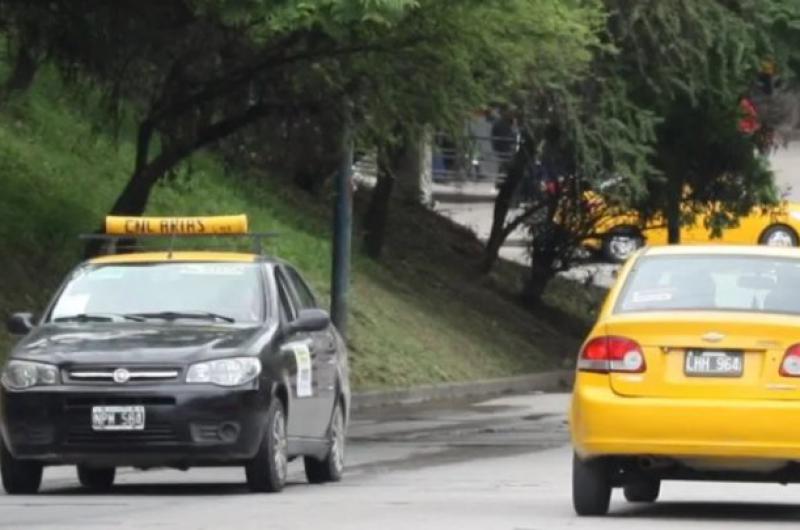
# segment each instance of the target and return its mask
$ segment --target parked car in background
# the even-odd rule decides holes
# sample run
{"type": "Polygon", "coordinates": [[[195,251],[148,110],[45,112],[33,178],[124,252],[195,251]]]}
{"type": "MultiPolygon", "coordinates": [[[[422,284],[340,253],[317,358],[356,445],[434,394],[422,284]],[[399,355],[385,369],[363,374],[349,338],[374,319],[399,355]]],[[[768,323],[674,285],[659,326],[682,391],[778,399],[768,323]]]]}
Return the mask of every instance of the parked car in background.
{"type": "MultiPolygon", "coordinates": [[[[783,247],[797,247],[800,243],[800,203],[786,202],[774,207],[754,208],[749,214],[739,218],[738,226],[724,229],[719,237],[715,237],[707,224],[712,207],[696,215],[692,224],[682,226],[681,231],[681,243],[697,244],[764,245],[783,247]]],[[[597,252],[607,261],[618,263],[624,262],[641,247],[666,245],[669,241],[665,218],[658,216],[647,221],[635,211],[610,212],[606,213],[601,212],[595,224],[595,233],[584,241],[584,247],[597,252]]],[[[602,209],[603,203],[599,196],[593,194],[586,197],[591,208],[602,209]]]]}

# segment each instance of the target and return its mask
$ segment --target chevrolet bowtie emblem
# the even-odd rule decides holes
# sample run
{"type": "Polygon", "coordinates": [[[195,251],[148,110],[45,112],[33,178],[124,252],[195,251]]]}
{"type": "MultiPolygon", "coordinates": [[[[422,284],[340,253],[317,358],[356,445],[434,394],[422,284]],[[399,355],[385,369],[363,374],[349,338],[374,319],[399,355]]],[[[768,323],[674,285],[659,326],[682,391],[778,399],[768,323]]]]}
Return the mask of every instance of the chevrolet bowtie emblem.
{"type": "Polygon", "coordinates": [[[702,336],[702,340],[708,342],[715,343],[719,342],[725,338],[724,334],[716,332],[709,332],[702,336]]]}

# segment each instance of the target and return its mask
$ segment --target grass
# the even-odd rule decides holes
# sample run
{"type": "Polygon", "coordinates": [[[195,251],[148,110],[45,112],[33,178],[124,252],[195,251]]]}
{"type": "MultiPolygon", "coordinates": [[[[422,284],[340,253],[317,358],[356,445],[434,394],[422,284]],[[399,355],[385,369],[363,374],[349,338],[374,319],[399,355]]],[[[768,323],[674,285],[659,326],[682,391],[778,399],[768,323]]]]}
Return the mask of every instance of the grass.
{"type": "MultiPolygon", "coordinates": [[[[505,265],[493,276],[485,277],[475,272],[481,249],[472,234],[421,208],[394,206],[386,255],[379,263],[360,255],[358,230],[355,235],[349,343],[355,388],[368,389],[514,375],[562,366],[573,354],[579,339],[559,326],[546,309],[535,315],[518,306],[507,286],[515,282],[520,270],[505,265]]],[[[88,98],[82,102],[69,95],[53,76],[44,75],[30,92],[0,109],[0,254],[4,266],[0,278],[0,315],[24,309],[41,310],[64,274],[80,260],[81,245],[75,236],[95,229],[125,183],[132,164],[133,150],[131,135],[123,128],[117,142],[102,126],[88,98]]],[[[228,174],[213,156],[205,155],[196,157],[155,190],[146,213],[170,215],[248,213],[252,230],[280,232],[280,236],[269,246],[271,252],[295,264],[327,301],[330,272],[330,196],[313,197],[295,190],[281,181],[256,172],[228,174]]],[[[0,351],[7,351],[12,339],[0,331],[0,351]]]]}

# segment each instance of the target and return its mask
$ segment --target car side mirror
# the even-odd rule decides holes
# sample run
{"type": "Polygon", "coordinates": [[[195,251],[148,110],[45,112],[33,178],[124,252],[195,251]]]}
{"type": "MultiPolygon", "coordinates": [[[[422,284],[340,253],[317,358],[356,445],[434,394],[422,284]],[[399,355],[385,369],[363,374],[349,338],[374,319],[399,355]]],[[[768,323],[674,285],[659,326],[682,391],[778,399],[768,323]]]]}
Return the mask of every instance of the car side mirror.
{"type": "Polygon", "coordinates": [[[290,325],[291,332],[311,332],[324,330],[330,324],[331,320],[329,314],[324,310],[316,308],[300,310],[296,319],[290,325]]]}
{"type": "Polygon", "coordinates": [[[8,318],[6,323],[8,332],[13,335],[25,335],[31,331],[34,326],[32,313],[14,313],[8,318]]]}

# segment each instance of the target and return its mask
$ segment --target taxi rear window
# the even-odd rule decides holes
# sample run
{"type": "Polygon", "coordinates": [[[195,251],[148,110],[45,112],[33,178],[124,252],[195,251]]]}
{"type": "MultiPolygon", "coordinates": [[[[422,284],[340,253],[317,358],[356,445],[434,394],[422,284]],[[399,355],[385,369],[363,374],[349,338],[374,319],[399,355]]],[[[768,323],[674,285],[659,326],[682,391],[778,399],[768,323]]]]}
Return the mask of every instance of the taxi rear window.
{"type": "Polygon", "coordinates": [[[690,256],[646,256],[640,259],[628,276],[615,307],[615,313],[668,310],[688,310],[745,311],[773,313],[800,314],[800,260],[762,256],[731,256],[694,255],[690,256]]]}
{"type": "Polygon", "coordinates": [[[200,263],[176,262],[172,263],[149,263],[90,265],[77,269],[69,279],[52,307],[49,320],[65,319],[79,315],[111,315],[126,316],[167,312],[182,313],[212,313],[236,322],[261,322],[265,316],[265,297],[260,265],[253,263],[200,263]]]}

